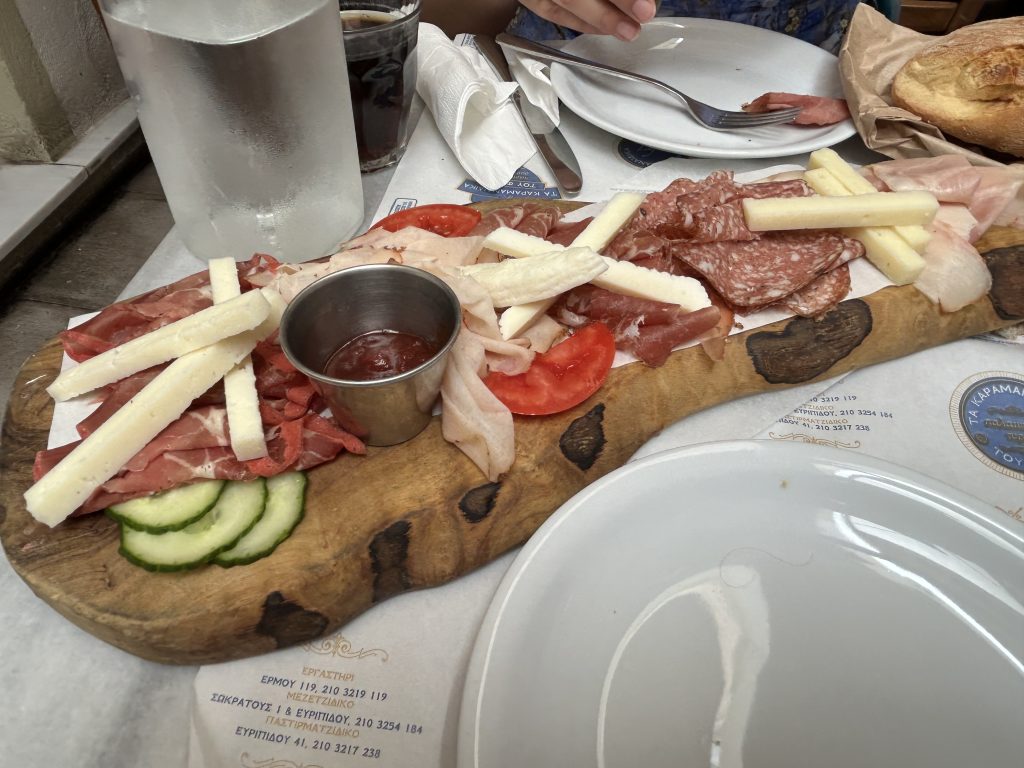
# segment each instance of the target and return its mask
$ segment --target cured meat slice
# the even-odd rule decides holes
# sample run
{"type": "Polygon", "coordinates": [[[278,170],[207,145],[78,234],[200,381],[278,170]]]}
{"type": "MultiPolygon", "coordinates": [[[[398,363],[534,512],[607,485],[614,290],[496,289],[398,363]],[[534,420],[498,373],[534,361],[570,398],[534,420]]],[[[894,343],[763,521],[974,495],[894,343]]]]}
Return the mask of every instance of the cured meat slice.
{"type": "Polygon", "coordinates": [[[942,202],[970,204],[980,182],[980,177],[972,171],[972,166],[965,156],[954,155],[944,155],[936,157],[920,158],[878,162],[870,166],[871,172],[891,191],[929,190],[942,202]]]}
{"type": "Polygon", "coordinates": [[[647,259],[656,259],[661,256],[666,246],[666,239],[644,229],[626,227],[608,244],[603,253],[618,260],[635,262],[647,259]]]}
{"type": "Polygon", "coordinates": [[[863,254],[864,248],[859,242],[831,232],[814,230],[764,233],[759,239],[747,242],[725,242],[685,244],[677,243],[674,252],[698,272],[732,305],[749,311],[774,303],[803,287],[824,273],[863,254]]]}
{"type": "Polygon", "coordinates": [[[554,309],[557,316],[566,324],[578,327],[592,321],[603,321],[612,331],[618,348],[631,352],[650,367],[660,367],[674,348],[700,337],[715,327],[721,317],[717,307],[706,307],[690,313],[675,305],[621,295],[590,285],[584,285],[572,290],[554,309]]]}
{"type": "Polygon", "coordinates": [[[850,292],[851,278],[848,264],[843,264],[817,278],[807,285],[786,297],[782,303],[790,312],[805,317],[817,317],[823,314],[841,301],[850,292]]]}
{"type": "Polygon", "coordinates": [[[802,110],[792,123],[799,125],[831,125],[850,118],[849,108],[845,100],[818,96],[777,92],[769,92],[741,106],[744,111],[755,113],[762,113],[792,107],[798,107],[802,110]]]}
{"type": "Polygon", "coordinates": [[[593,219],[593,217],[588,217],[576,222],[567,222],[563,220],[558,222],[548,233],[545,239],[553,243],[568,247],[575,239],[589,224],[593,219]]]}
{"type": "MultiPolygon", "coordinates": [[[[58,335],[70,359],[81,362],[118,345],[213,305],[208,272],[204,270],[130,300],[121,301],[107,307],[94,317],[72,329],[65,330],[58,335]]],[[[255,254],[251,259],[238,265],[240,276],[248,286],[255,275],[276,270],[280,263],[265,254],[255,254]]]]}
{"type": "Polygon", "coordinates": [[[516,230],[527,234],[546,239],[548,234],[561,218],[562,214],[560,210],[552,205],[528,204],[525,208],[526,212],[522,220],[515,226],[516,230]]]}
{"type": "Polygon", "coordinates": [[[737,241],[753,240],[757,236],[747,228],[740,199],[734,199],[728,202],[711,206],[694,212],[684,217],[680,224],[674,225],[668,224],[662,225],[656,229],[656,234],[671,240],[685,239],[696,242],[737,241]]]}
{"type": "MultiPolygon", "coordinates": [[[[308,469],[335,458],[340,452],[365,453],[362,441],[315,413],[307,413],[301,417],[268,430],[269,457],[246,462],[239,462],[227,444],[221,445],[227,434],[220,430],[224,423],[212,410],[198,414],[187,414],[168,428],[130,461],[124,470],[98,488],[74,514],[80,515],[104,509],[110,505],[203,479],[247,480],[274,475],[289,469],[308,469]]],[[[77,446],[77,442],[38,453],[33,467],[34,479],[39,479],[77,446]]]]}
{"type": "Polygon", "coordinates": [[[925,267],[914,283],[915,287],[940,307],[943,312],[954,312],[981,298],[991,289],[992,276],[978,251],[943,220],[932,221],[931,231],[932,235],[922,255],[925,261],[925,267]]]}
{"type": "Polygon", "coordinates": [[[470,236],[485,236],[501,227],[515,228],[524,218],[526,211],[523,205],[510,205],[497,208],[485,214],[470,232],[470,236]]]}

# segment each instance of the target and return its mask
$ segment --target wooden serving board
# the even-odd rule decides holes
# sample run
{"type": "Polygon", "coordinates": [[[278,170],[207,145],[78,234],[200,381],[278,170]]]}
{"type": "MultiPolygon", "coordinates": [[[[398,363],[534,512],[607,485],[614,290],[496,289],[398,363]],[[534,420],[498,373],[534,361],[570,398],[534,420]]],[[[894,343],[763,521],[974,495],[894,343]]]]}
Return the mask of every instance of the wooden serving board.
{"type": "Polygon", "coordinates": [[[954,314],[944,315],[913,287],[890,287],[864,298],[846,300],[819,320],[791,319],[731,336],[723,362],[712,362],[699,347],[676,351],[661,369],[634,364],[614,369],[601,391],[572,411],[549,417],[516,419],[516,464],[499,482],[489,483],[459,450],[443,440],[438,419],[416,438],[398,447],[370,449],[365,457],[347,456],[311,471],[306,518],[272,556],[251,565],[227,569],[211,566],[184,573],[149,573],[118,555],[118,528],[101,513],[70,520],[51,530],[27,514],[22,494],[30,486],[34,454],[46,446],[53,405],[45,390],[58,373],[62,350],[57,339],[50,340],[21,368],[6,412],[0,458],[0,537],[12,566],[40,598],[83,629],[131,653],[155,661],[186,664],[209,663],[250,656],[308,641],[335,630],[379,601],[408,590],[442,584],[487,563],[525,540],[565,501],[589,483],[623,464],[642,444],[668,424],[723,401],[821,379],[1024,320],[1024,231],[995,229],[980,244],[995,279],[990,296],[954,314]]]}

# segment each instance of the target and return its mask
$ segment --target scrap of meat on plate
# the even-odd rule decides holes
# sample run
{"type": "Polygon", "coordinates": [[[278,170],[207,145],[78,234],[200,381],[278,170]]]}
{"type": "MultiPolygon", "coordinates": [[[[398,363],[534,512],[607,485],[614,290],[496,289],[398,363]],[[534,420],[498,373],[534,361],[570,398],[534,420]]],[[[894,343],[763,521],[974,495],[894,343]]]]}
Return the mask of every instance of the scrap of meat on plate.
{"type": "Polygon", "coordinates": [[[798,125],[824,126],[839,123],[851,117],[847,103],[844,99],[779,92],[768,92],[741,106],[744,111],[754,113],[764,113],[787,108],[799,107],[801,111],[792,123],[798,125]]]}

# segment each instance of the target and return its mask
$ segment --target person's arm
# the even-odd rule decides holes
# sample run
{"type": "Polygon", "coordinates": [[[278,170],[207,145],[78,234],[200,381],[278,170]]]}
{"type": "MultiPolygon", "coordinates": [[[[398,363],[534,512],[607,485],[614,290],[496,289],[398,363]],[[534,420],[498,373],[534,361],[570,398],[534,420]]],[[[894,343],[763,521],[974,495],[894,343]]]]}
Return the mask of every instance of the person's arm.
{"type": "MultiPolygon", "coordinates": [[[[654,0],[521,0],[521,4],[539,16],[557,24],[580,32],[609,34],[631,41],[639,32],[640,24],[649,20],[655,15],[656,7],[654,0]]],[[[495,34],[506,27],[520,3],[515,0],[423,0],[421,20],[438,25],[450,36],[460,32],[495,34]]]]}

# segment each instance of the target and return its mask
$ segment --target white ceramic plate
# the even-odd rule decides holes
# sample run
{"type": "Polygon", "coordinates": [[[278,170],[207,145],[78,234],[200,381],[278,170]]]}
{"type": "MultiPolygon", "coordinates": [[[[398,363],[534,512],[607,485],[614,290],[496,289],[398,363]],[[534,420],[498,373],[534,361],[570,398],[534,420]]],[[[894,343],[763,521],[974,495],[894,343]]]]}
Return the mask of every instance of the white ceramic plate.
{"type": "Polygon", "coordinates": [[[513,562],[490,607],[473,651],[462,705],[458,749],[459,768],[574,766],[799,768],[1019,766],[1024,749],[1024,527],[973,498],[907,470],[837,449],[759,441],[711,443],[662,453],[629,464],[582,491],[542,525],[513,562]]]}
{"type": "MultiPolygon", "coordinates": [[[[732,22],[677,17],[646,24],[637,39],[628,44],[610,36],[581,35],[564,46],[566,52],[657,78],[710,105],[733,110],[767,92],[775,91],[843,98],[836,57],[817,47],[787,35],[732,22]]],[[[832,145],[856,133],[852,120],[825,127],[781,125],[718,133],[700,126],[673,97],[654,87],[555,63],[552,67],[552,81],[557,97],[584,119],[612,133],[662,150],[696,157],[765,158],[801,154],[832,145]]]]}

